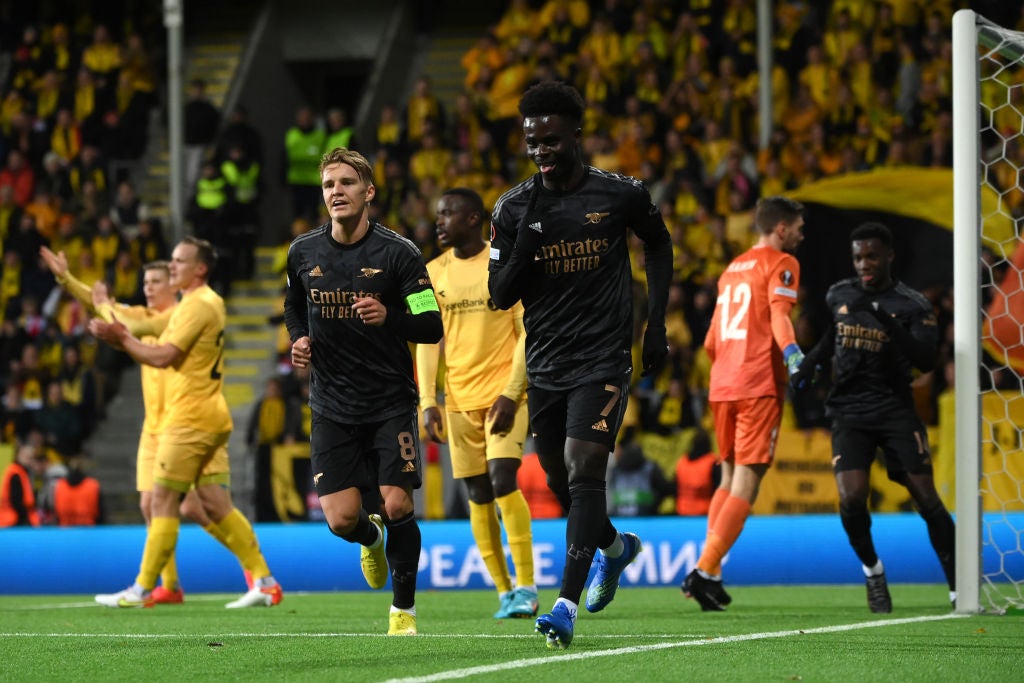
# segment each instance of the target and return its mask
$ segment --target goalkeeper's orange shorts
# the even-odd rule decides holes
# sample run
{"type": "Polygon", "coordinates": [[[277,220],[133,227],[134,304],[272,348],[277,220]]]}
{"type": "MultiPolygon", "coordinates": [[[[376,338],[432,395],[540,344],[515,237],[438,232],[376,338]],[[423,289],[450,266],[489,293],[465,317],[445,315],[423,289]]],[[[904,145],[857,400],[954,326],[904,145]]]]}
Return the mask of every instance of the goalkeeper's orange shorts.
{"type": "Polygon", "coordinates": [[[773,459],[781,420],[784,397],[780,395],[730,401],[711,402],[718,448],[719,459],[741,465],[770,464],[773,459]]]}

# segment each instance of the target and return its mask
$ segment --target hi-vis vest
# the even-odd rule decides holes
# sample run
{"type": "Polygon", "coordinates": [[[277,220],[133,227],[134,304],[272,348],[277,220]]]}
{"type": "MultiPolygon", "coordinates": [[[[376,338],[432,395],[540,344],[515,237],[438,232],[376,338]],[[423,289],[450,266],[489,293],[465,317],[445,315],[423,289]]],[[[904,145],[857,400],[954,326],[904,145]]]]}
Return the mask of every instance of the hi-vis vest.
{"type": "Polygon", "coordinates": [[[329,152],[336,148],[340,147],[349,148],[355,130],[350,126],[345,127],[329,134],[326,139],[324,151],[329,152]]]}
{"type": "Polygon", "coordinates": [[[54,496],[54,506],[58,524],[62,526],[92,526],[96,524],[100,511],[100,486],[98,481],[91,477],[86,477],[76,486],[71,486],[64,478],[57,480],[54,496]]]}
{"type": "Polygon", "coordinates": [[[227,195],[225,190],[227,181],[222,177],[208,179],[206,178],[200,178],[197,182],[196,199],[196,203],[200,208],[208,210],[216,210],[225,204],[227,200],[227,195]]]}
{"type": "Polygon", "coordinates": [[[260,171],[260,165],[255,162],[251,163],[248,168],[243,171],[239,169],[235,162],[228,160],[223,163],[221,167],[222,174],[227,183],[235,188],[235,197],[239,203],[248,204],[255,200],[260,171]]]}
{"type": "Polygon", "coordinates": [[[12,527],[18,525],[18,512],[12,505],[10,499],[11,482],[15,476],[20,478],[24,505],[28,511],[29,523],[33,526],[40,526],[40,520],[35,505],[35,498],[31,480],[26,470],[19,464],[15,463],[7,468],[0,484],[0,527],[12,527]]]}
{"type": "Polygon", "coordinates": [[[321,181],[319,167],[326,135],[322,129],[316,128],[305,133],[296,126],[287,131],[285,139],[285,145],[287,157],[287,184],[292,185],[309,185],[319,187],[321,181]]]}

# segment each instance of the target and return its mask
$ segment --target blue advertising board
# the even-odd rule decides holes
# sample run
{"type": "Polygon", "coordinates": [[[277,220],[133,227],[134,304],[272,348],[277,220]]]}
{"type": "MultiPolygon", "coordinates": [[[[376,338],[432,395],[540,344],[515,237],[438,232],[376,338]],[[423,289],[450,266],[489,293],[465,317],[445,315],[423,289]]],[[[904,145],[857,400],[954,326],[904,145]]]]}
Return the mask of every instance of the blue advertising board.
{"type": "MultiPolygon", "coordinates": [[[[0,594],[76,594],[117,591],[132,583],[137,572],[146,535],[143,525],[86,528],[0,529],[0,594]]],[[[753,516],[723,565],[728,585],[853,584],[864,582],[859,562],[848,545],[838,515],[753,516]]],[[[322,523],[256,524],[261,547],[274,574],[287,591],[368,590],[360,571],[358,548],[332,535],[322,523]]],[[[696,563],[706,531],[704,517],[615,518],[617,528],[636,532],[645,544],[642,553],[623,573],[622,586],[677,586],[696,563]]],[[[483,588],[493,586],[473,541],[467,520],[421,522],[423,543],[418,576],[419,590],[449,590],[483,588]]],[[[915,513],[874,514],[873,534],[891,583],[941,583],[945,580],[930,544],[924,522],[915,513]]],[[[176,552],[182,584],[189,592],[239,592],[245,590],[240,568],[233,556],[197,526],[184,523],[176,552]]],[[[541,589],[559,586],[564,558],[564,520],[540,520],[533,523],[536,580],[541,589]]],[[[993,532],[996,542],[1011,551],[1002,558],[1009,576],[1024,578],[1024,562],[1014,530],[1024,528],[1024,512],[1000,516],[993,532]]],[[[1001,558],[987,545],[984,558],[986,569],[997,566],[1001,558]]]]}

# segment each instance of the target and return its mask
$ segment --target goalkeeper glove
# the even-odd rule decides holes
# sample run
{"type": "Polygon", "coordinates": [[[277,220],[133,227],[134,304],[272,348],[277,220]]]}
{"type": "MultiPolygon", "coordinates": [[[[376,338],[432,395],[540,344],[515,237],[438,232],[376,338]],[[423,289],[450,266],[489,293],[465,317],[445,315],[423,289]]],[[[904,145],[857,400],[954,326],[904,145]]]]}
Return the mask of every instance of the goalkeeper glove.
{"type": "Polygon", "coordinates": [[[808,389],[817,383],[823,370],[822,366],[805,359],[799,366],[794,374],[792,372],[789,382],[794,391],[802,391],[808,389]]]}
{"type": "Polygon", "coordinates": [[[783,350],[784,361],[790,377],[791,378],[797,373],[804,359],[804,355],[800,348],[796,343],[792,343],[783,350]]]}

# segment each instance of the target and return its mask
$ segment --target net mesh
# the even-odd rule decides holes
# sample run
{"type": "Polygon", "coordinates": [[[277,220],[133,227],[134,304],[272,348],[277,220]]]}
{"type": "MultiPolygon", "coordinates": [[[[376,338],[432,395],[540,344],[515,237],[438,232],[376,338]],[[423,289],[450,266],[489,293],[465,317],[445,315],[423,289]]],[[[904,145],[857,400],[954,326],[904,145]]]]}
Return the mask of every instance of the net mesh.
{"type": "Polygon", "coordinates": [[[1024,252],[1020,238],[1024,207],[1024,65],[1024,34],[982,21],[978,22],[980,123],[980,179],[982,195],[998,198],[981,204],[982,264],[982,297],[981,442],[981,494],[983,510],[982,535],[983,554],[981,606],[999,612],[1024,607],[1024,518],[1018,513],[1024,509],[1024,451],[1021,444],[1024,425],[1024,252]]]}

